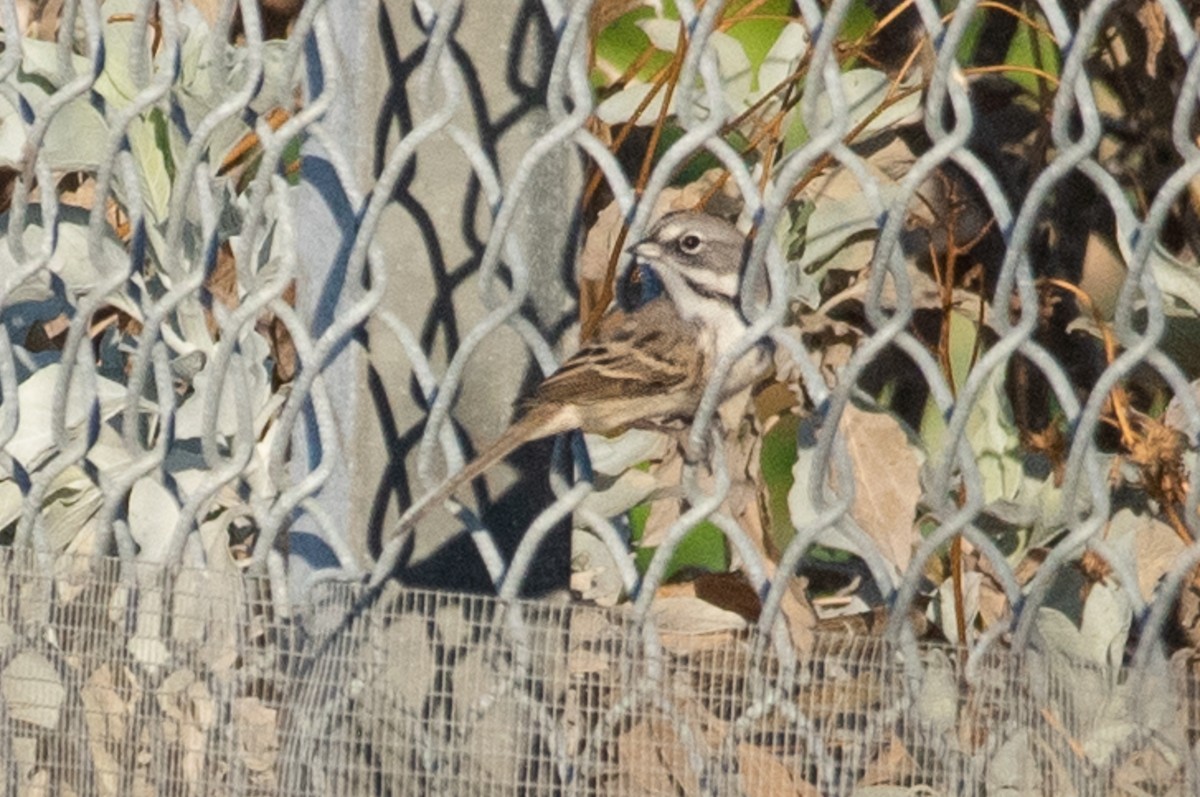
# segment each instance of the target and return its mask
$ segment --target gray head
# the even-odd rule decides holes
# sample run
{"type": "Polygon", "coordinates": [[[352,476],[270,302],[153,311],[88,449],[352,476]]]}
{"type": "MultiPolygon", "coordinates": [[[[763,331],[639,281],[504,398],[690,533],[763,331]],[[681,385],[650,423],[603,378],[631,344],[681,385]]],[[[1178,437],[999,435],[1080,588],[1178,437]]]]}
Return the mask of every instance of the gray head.
{"type": "Polygon", "coordinates": [[[669,292],[678,300],[687,289],[703,297],[737,300],[740,276],[747,249],[747,238],[730,223],[716,216],[693,211],[677,211],[664,216],[654,224],[646,238],[630,248],[639,261],[651,267],[669,292]]]}

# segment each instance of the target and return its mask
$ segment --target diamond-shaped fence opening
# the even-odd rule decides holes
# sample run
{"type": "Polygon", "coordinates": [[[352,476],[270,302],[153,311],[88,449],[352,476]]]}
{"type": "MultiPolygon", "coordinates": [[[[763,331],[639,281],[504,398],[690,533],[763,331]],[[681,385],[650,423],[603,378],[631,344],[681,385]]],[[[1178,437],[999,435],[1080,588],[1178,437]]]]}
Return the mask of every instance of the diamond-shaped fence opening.
{"type": "MultiPolygon", "coordinates": [[[[1171,1],[1026,4],[764,0],[536,3],[2,0],[0,33],[0,794],[1167,795],[1197,793],[1199,568],[1195,451],[1200,422],[1200,169],[1196,8],[1171,1]],[[706,212],[737,228],[737,298],[717,279],[675,283],[660,258],[630,252],[671,211],[706,212]],[[575,401],[623,402],[611,429],[513,426],[532,442],[489,456],[516,418],[547,419],[521,402],[582,348],[600,373],[633,368],[575,401]],[[677,318],[720,306],[735,335],[699,326],[664,349],[677,318]],[[440,486],[479,457],[490,467],[435,501],[440,486]],[[662,362],[678,370],[645,387],[662,362]]],[[[669,242],[683,259],[706,242],[678,233],[669,242]]]]}

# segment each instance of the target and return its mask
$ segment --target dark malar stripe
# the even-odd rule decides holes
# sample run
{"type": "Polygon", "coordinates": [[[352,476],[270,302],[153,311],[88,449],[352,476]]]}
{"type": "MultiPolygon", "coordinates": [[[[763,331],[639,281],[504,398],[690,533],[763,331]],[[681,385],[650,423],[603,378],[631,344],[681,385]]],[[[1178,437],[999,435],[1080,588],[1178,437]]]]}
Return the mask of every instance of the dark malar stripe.
{"type": "Polygon", "coordinates": [[[703,298],[718,301],[724,304],[731,305],[735,303],[734,298],[709,287],[705,286],[691,278],[685,272],[680,272],[680,276],[688,287],[698,295],[703,298]]]}

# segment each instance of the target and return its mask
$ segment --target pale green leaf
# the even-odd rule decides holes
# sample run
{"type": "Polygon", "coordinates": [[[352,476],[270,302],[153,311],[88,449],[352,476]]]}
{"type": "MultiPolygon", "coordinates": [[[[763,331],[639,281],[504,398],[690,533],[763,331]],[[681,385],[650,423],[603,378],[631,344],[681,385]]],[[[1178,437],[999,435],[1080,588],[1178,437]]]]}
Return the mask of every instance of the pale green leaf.
{"type": "MultiPolygon", "coordinates": [[[[815,266],[838,254],[849,240],[860,233],[879,230],[879,218],[868,199],[862,193],[837,199],[830,198],[817,202],[806,227],[804,252],[798,263],[802,271],[808,272],[815,266]]],[[[856,264],[859,270],[866,267],[870,261],[869,257],[856,264]]]]}
{"type": "Polygon", "coordinates": [[[59,552],[65,550],[80,535],[85,533],[103,504],[103,494],[81,467],[71,465],[57,475],[50,486],[43,510],[43,529],[47,543],[52,551],[59,552]]]}
{"type": "MultiPolygon", "coordinates": [[[[840,83],[845,102],[844,117],[847,131],[855,129],[882,106],[892,90],[892,79],[884,73],[871,69],[855,69],[841,74],[840,83]]],[[[882,111],[866,124],[862,132],[864,136],[892,127],[917,111],[921,101],[920,92],[913,92],[882,111]]],[[[820,128],[829,127],[834,121],[834,109],[830,99],[826,94],[817,101],[817,121],[820,128]]]]}
{"type": "Polygon", "coordinates": [[[179,508],[172,494],[154,478],[144,477],[135,483],[129,494],[128,519],[130,534],[139,547],[138,560],[147,562],[164,563],[172,541],[172,534],[179,516],[179,508]]]}
{"type": "MultiPolygon", "coordinates": [[[[39,156],[56,171],[87,170],[96,168],[105,156],[108,137],[108,127],[101,113],[93,107],[85,92],[57,110],[38,148],[39,156]]],[[[60,73],[57,45],[25,38],[22,42],[22,63],[16,79],[16,88],[36,117],[41,117],[52,95],[75,75],[60,73]]],[[[0,165],[20,170],[24,168],[28,138],[17,110],[6,97],[0,97],[0,165]]],[[[70,62],[76,74],[86,74],[90,69],[89,60],[73,54],[70,62]]]]}
{"type": "Polygon", "coordinates": [[[5,479],[0,482],[0,529],[6,528],[21,516],[23,509],[23,500],[24,496],[19,486],[11,479],[5,479]]]}
{"type": "MultiPolygon", "coordinates": [[[[1132,622],[1132,612],[1128,597],[1120,587],[1105,582],[1091,584],[1081,612],[1077,615],[1071,600],[1051,602],[1039,607],[1036,621],[1039,633],[1052,649],[1073,660],[1101,665],[1114,675],[1119,667],[1132,622]]],[[[1070,577],[1054,592],[1067,598],[1076,597],[1063,595],[1064,591],[1071,589],[1076,580],[1070,577]]]]}
{"type": "MultiPolygon", "coordinates": [[[[88,246],[89,212],[74,206],[59,206],[57,240],[46,267],[60,278],[71,297],[81,296],[94,290],[103,275],[128,270],[128,256],[123,246],[115,237],[106,224],[101,235],[99,251],[94,254],[88,246]]],[[[38,255],[46,239],[41,206],[35,204],[27,207],[21,240],[28,260],[38,255]]],[[[23,265],[15,261],[8,246],[0,246],[0,283],[10,290],[16,286],[5,284],[23,265]]],[[[36,300],[49,298],[51,294],[43,280],[41,289],[32,284],[25,289],[32,293],[15,299],[36,300]]],[[[7,228],[9,218],[7,213],[0,216],[0,228],[7,228]]],[[[106,298],[114,302],[118,301],[119,293],[106,298]]]]}
{"type": "Polygon", "coordinates": [[[805,27],[795,22],[788,22],[782,29],[778,37],[768,52],[758,71],[755,91],[749,99],[754,101],[790,77],[807,51],[809,43],[808,31],[805,27]]]}
{"type": "Polygon", "coordinates": [[[170,153],[169,144],[162,138],[160,124],[148,117],[140,117],[131,121],[127,129],[127,134],[131,152],[137,164],[143,203],[153,222],[165,221],[169,205],[172,187],[170,153]]]}
{"type": "Polygon", "coordinates": [[[1186,305],[1191,314],[1200,315],[1200,265],[1194,263],[1189,265],[1184,263],[1174,256],[1159,243],[1154,244],[1147,264],[1159,288],[1162,292],[1186,305]]]}
{"type": "MultiPolygon", "coordinates": [[[[6,446],[6,451],[21,462],[26,469],[35,471],[58,446],[69,441],[55,441],[51,429],[54,389],[62,369],[62,364],[54,363],[37,370],[18,387],[19,425],[16,433],[6,446]]],[[[73,439],[84,432],[91,403],[84,389],[85,376],[77,373],[72,380],[66,408],[66,429],[68,437],[73,439]]],[[[95,380],[101,420],[111,417],[123,408],[127,389],[121,384],[97,375],[95,380]]]]}

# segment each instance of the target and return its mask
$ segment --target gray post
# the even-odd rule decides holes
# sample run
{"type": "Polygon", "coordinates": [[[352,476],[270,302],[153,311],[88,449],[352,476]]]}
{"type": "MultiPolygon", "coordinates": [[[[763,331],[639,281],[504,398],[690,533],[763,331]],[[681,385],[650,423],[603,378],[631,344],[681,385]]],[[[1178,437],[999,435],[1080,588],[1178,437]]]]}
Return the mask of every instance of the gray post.
{"type": "MultiPolygon", "coordinates": [[[[385,299],[363,334],[326,373],[335,402],[344,464],[324,488],[319,499],[325,512],[340,523],[365,564],[373,559],[400,511],[426,488],[416,476],[415,462],[427,408],[409,361],[383,316],[390,313],[416,335],[438,378],[463,337],[490,310],[481,297],[476,273],[495,212],[460,143],[465,138],[468,153],[483,155],[503,186],[523,153],[549,126],[543,94],[555,42],[539,3],[507,1],[464,4],[446,49],[464,98],[450,123],[421,143],[399,182],[375,238],[389,282],[385,299]]],[[[331,18],[343,54],[347,85],[334,124],[346,134],[339,137],[368,191],[400,140],[441,107],[437,80],[428,102],[423,102],[419,83],[429,35],[413,1],[394,0],[377,5],[340,4],[331,18]]],[[[539,162],[511,234],[517,237],[534,277],[525,315],[554,342],[574,317],[572,222],[581,183],[579,162],[565,149],[539,162]]],[[[498,435],[512,418],[512,401],[540,375],[519,335],[504,325],[477,347],[466,369],[453,416],[468,456],[498,435]]],[[[443,546],[462,526],[446,513],[438,512],[423,525],[401,576],[411,584],[486,589],[491,583],[468,535],[443,546]]],[[[539,464],[524,477],[502,466],[487,478],[491,508],[483,517],[502,555],[513,550],[524,527],[549,500],[545,445],[533,448],[539,464]]],[[[316,178],[301,200],[300,245],[308,285],[301,288],[300,306],[321,320],[319,289],[351,225],[324,196],[316,178]]],[[[566,584],[569,541],[564,533],[539,572],[543,582],[526,585],[533,592],[566,584]]],[[[293,534],[293,554],[309,540],[293,534]]],[[[316,531],[300,522],[294,531],[316,531]]]]}

